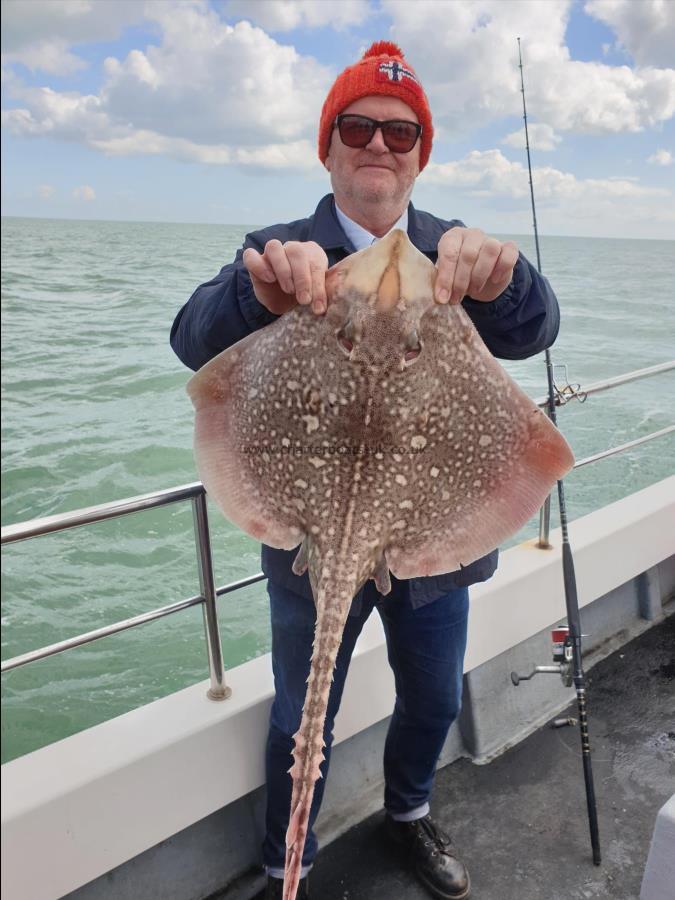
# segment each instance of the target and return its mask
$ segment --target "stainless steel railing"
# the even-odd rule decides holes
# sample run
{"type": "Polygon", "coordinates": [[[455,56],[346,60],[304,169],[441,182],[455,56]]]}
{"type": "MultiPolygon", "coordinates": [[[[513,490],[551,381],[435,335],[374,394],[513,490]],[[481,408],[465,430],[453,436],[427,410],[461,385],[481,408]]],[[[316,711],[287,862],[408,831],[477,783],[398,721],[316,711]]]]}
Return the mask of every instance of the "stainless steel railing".
{"type": "MultiPolygon", "coordinates": [[[[209,698],[216,700],[226,699],[232,693],[226,684],[217,617],[216,598],[262,580],[266,577],[261,573],[215,588],[205,489],[199,481],[189,484],[57,515],[34,519],[1,528],[1,541],[3,545],[111,519],[134,513],[188,500],[192,502],[200,591],[197,595],[23,654],[2,662],[2,673],[64,651],[201,604],[203,610],[210,679],[209,698]]],[[[563,406],[573,397],[586,397],[639,379],[675,370],[675,360],[595,383],[584,389],[557,390],[556,406],[563,406]]],[[[595,462],[646,442],[675,432],[675,424],[575,462],[576,468],[595,462]]],[[[547,547],[550,522],[550,498],[541,509],[539,546],[547,547]]],[[[540,407],[548,407],[548,398],[535,400],[540,407]]]]}
{"type": "MultiPolygon", "coordinates": [[[[591,395],[644,378],[675,370],[675,360],[673,360],[593,383],[583,390],[580,385],[569,385],[567,367],[554,366],[554,369],[563,367],[566,383],[561,387],[554,383],[556,407],[564,406],[574,398],[583,403],[591,395]]],[[[575,469],[608,457],[675,431],[675,424],[632,441],[598,453],[576,462],[575,469]]],[[[541,549],[550,549],[550,522],[551,494],[540,509],[539,534],[537,546],[541,549]]],[[[549,409],[549,397],[535,399],[536,404],[543,409],[549,409]]]]}
{"type": "Polygon", "coordinates": [[[218,595],[263,578],[262,574],[216,591],[214,580],[206,496],[203,485],[198,482],[191,484],[74,511],[69,513],[39,518],[3,528],[1,537],[2,545],[99,522],[187,500],[192,502],[200,591],[198,595],[21,655],[2,662],[2,673],[23,665],[163,617],[198,604],[202,605],[206,638],[210,679],[209,698],[216,700],[226,699],[231,693],[225,682],[223,659],[217,619],[216,600],[218,595]]]}

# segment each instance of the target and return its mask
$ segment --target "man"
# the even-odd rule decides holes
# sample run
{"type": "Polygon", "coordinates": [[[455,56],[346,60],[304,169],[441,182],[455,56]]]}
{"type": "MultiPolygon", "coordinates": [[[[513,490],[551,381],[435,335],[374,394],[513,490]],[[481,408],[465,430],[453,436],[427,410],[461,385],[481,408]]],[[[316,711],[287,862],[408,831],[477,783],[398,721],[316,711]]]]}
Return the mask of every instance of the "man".
{"type": "MultiPolygon", "coordinates": [[[[413,244],[438,266],[434,294],[438,303],[463,303],[489,349],[500,358],[521,359],[542,351],[555,340],[559,322],[558,304],[549,286],[511,242],[501,242],[455,220],[445,221],[415,209],[409,201],[416,178],[429,159],[434,131],[427,99],[415,74],[395,44],[378,42],[355,64],[339,75],[324,103],[319,126],[319,156],[329,173],[334,193],[323,198],[312,217],[249,234],[235,259],[213,280],[199,287],[177,317],[170,336],[173,348],[183,362],[195,370],[230,345],[301,303],[320,315],[326,310],[325,273],[328,267],[397,228],[406,230],[413,244]]],[[[467,567],[447,575],[392,582],[392,592],[383,598],[370,580],[354,599],[338,656],[326,722],[324,776],[316,784],[302,873],[309,871],[318,848],[312,827],[320,806],[329,763],[333,725],[355,641],[374,606],[383,620],[398,695],[384,750],[386,830],[391,839],[406,848],[415,871],[433,897],[461,899],[469,897],[469,875],[450,842],[429,816],[429,800],[435,768],[449,728],[459,712],[468,610],[468,585],[490,578],[497,566],[497,550],[467,567]]],[[[263,547],[262,558],[271,605],[272,659],[276,689],[266,751],[268,802],[263,854],[268,876],[266,898],[280,898],[291,793],[292,736],[299,726],[309,668],[315,613],[308,577],[290,572],[295,553],[263,547]]],[[[302,877],[298,897],[308,898],[307,877],[302,877]]]]}

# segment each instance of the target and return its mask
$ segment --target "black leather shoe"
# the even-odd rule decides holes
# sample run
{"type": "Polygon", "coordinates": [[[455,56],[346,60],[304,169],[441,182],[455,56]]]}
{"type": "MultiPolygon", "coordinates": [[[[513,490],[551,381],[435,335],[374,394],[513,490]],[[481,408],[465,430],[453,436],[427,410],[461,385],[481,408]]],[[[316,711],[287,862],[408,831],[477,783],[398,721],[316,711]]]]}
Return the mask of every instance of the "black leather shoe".
{"type": "Polygon", "coordinates": [[[386,832],[394,842],[406,848],[409,854],[409,859],[418,877],[434,897],[444,900],[464,900],[470,895],[470,879],[466,867],[458,857],[451,843],[451,838],[438,827],[428,815],[422,818],[409,822],[398,822],[387,815],[385,821],[386,832]]]}
{"type": "MultiPolygon", "coordinates": [[[[283,880],[281,879],[268,876],[266,889],[264,895],[264,900],[282,900],[283,896],[283,880]]],[[[309,900],[308,881],[308,877],[300,878],[296,896],[296,900],[309,900]]]]}

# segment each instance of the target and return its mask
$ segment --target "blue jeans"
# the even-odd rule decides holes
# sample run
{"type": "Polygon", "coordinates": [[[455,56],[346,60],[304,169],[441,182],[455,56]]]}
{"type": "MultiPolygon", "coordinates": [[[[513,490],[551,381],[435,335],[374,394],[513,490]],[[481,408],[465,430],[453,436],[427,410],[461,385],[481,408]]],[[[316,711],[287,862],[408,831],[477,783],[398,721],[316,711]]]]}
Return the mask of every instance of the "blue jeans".
{"type": "MultiPolygon", "coordinates": [[[[374,606],[382,618],[388,647],[388,658],[395,677],[396,701],[384,748],[385,809],[399,819],[412,811],[416,812],[428,803],[437,762],[449,729],[460,711],[468,613],[468,588],[458,588],[426,605],[413,609],[409,602],[382,597],[371,580],[366,585],[359,614],[348,616],[331,686],[324,736],[326,745],[321,769],[323,777],[317,781],[310,816],[310,826],[303,856],[303,866],[311,865],[319,847],[312,827],[320,808],[329,765],[334,724],[355,642],[374,606]]],[[[267,800],[266,835],[263,845],[263,860],[268,869],[283,870],[285,859],[285,836],[289,817],[292,781],[288,771],[292,764],[293,735],[299,726],[309,670],[315,620],[314,602],[272,582],[268,582],[272,629],[272,660],[276,693],[271,712],[266,754],[267,800]]]]}

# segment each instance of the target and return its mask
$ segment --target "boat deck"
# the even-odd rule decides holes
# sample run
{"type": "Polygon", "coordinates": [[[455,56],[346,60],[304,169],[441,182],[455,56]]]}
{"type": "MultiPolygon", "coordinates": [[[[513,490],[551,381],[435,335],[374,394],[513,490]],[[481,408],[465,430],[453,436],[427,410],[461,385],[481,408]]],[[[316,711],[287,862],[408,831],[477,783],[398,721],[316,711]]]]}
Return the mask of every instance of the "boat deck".
{"type": "MultiPolygon", "coordinates": [[[[675,616],[671,616],[594,666],[588,677],[589,721],[603,860],[599,868],[591,861],[578,727],[544,727],[488,765],[478,766],[461,759],[438,772],[432,804],[432,815],[451,834],[472,876],[472,900],[637,900],[656,814],[675,789],[675,616]]],[[[350,830],[320,853],[310,877],[311,900],[428,900],[429,895],[407,870],[399,854],[383,843],[380,831],[382,815],[378,813],[350,830]]],[[[560,716],[577,715],[574,706],[560,716]]],[[[527,683],[516,689],[527,691],[527,683]]]]}

